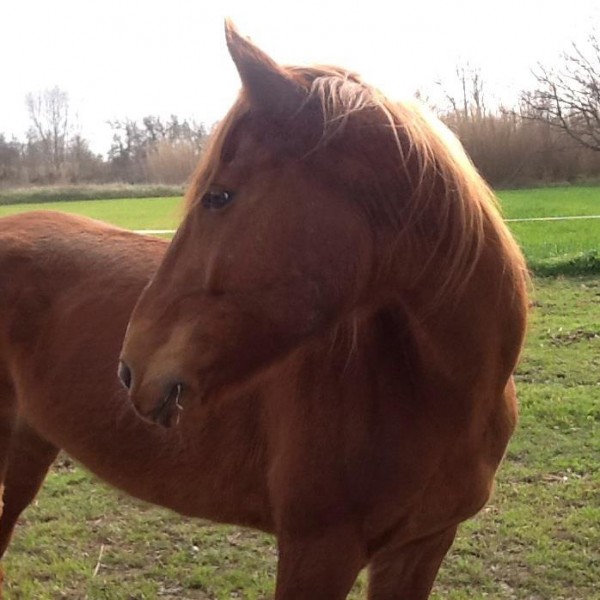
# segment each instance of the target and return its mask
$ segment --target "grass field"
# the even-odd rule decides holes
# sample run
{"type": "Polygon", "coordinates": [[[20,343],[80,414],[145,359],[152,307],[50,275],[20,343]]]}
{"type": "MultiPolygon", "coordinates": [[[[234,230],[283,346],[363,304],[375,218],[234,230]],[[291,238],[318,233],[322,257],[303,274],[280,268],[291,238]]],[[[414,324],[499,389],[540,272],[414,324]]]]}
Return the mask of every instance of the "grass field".
{"type": "MultiPolygon", "coordinates": [[[[600,219],[580,220],[515,222],[509,224],[524,251],[531,269],[540,275],[600,273],[600,219]]],[[[543,188],[531,190],[522,190],[500,191],[499,196],[506,219],[540,218],[562,216],[600,215],[600,187],[573,187],[571,188],[543,188]]]]}
{"type": "MultiPolygon", "coordinates": [[[[498,479],[498,486],[492,501],[476,518],[466,523],[444,564],[435,589],[435,600],[600,600],[600,277],[591,269],[586,276],[577,276],[567,267],[572,256],[589,254],[600,249],[600,221],[574,221],[572,234],[537,221],[515,230],[530,260],[540,265],[562,264],[565,276],[536,278],[531,327],[525,352],[517,375],[521,409],[520,425],[498,479]]],[[[134,501],[110,490],[64,456],[53,470],[35,504],[25,513],[5,560],[7,599],[136,600],[159,598],[193,600],[269,597],[273,593],[276,553],[272,538],[255,532],[190,520],[134,501]]],[[[506,217],[549,216],[560,214],[600,214],[600,188],[564,190],[501,192],[506,217]]],[[[68,207],[132,228],[168,228],[176,222],[176,199],[142,201],[142,208],[129,201],[70,203],[68,207]]],[[[364,597],[364,577],[354,589],[352,599],[364,597]]]]}
{"type": "Polygon", "coordinates": [[[509,190],[500,190],[498,194],[506,217],[513,219],[517,218],[550,217],[560,215],[568,216],[583,215],[600,215],[600,187],[571,186],[573,187],[561,187],[509,190]]]}
{"type": "MultiPolygon", "coordinates": [[[[540,222],[510,222],[510,227],[522,246],[532,270],[541,275],[600,273],[600,219],[588,220],[540,222]]],[[[171,229],[176,227],[181,215],[181,198],[176,196],[160,198],[135,198],[86,201],[51,202],[2,205],[0,197],[0,216],[28,210],[60,210],[89,216],[131,229],[171,229]]],[[[505,218],[512,219],[563,216],[600,215],[600,186],[500,191],[499,195],[505,218]]]]}
{"type": "Polygon", "coordinates": [[[31,210],[55,210],[87,216],[114,224],[129,229],[172,229],[176,227],[181,217],[182,197],[164,197],[162,198],[145,198],[105,199],[89,201],[50,202],[4,205],[0,205],[0,217],[31,210]]]}

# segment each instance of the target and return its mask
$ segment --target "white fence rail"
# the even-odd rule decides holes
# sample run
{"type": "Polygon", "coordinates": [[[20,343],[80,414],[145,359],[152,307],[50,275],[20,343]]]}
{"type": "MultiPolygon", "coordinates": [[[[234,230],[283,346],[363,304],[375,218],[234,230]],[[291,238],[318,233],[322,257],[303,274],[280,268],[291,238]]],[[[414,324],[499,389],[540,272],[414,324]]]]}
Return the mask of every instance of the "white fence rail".
{"type": "MultiPolygon", "coordinates": [[[[562,216],[544,217],[522,218],[506,219],[505,222],[525,222],[548,221],[562,221],[577,220],[600,219],[600,215],[578,215],[574,216],[562,216]]],[[[149,235],[166,235],[175,233],[175,229],[146,229],[144,230],[134,230],[134,233],[149,235]]]]}
{"type": "Polygon", "coordinates": [[[526,218],[506,219],[505,222],[521,222],[544,221],[560,221],[577,220],[596,219],[600,219],[600,215],[581,215],[579,216],[566,216],[544,217],[526,218]]]}

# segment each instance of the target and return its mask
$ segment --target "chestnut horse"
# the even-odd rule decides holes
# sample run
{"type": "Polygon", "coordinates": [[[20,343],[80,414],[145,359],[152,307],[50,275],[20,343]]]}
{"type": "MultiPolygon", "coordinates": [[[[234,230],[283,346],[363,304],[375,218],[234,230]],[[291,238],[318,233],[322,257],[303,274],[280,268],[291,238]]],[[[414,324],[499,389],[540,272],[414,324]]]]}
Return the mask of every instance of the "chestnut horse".
{"type": "Polygon", "coordinates": [[[454,138],[438,123],[413,106],[392,104],[354,75],[338,68],[282,68],[228,26],[228,46],[244,85],[239,98],[217,132],[189,190],[187,214],[164,258],[165,244],[80,218],[38,213],[0,219],[0,443],[5,505],[0,524],[0,552],[5,549],[18,514],[33,498],[59,448],[63,448],[105,480],[135,496],[186,514],[274,531],[280,550],[275,598],[344,598],[361,568],[368,565],[370,599],[427,599],[441,562],[453,540],[457,525],[483,507],[516,421],[516,400],[512,378],[525,330],[527,277],[521,254],[498,215],[492,195],[454,138]],[[113,372],[132,305],[163,260],[135,309],[123,345],[119,373],[143,421],[128,402],[113,372]]]}
{"type": "Polygon", "coordinates": [[[202,514],[194,508],[193,491],[183,489],[182,482],[190,481],[204,457],[195,457],[192,442],[176,431],[171,432],[142,421],[133,411],[115,374],[118,354],[129,315],[141,291],[155,271],[168,243],[162,239],[148,238],[84,218],[49,212],[29,212],[0,219],[0,473],[3,486],[3,509],[0,520],[0,556],[6,551],[17,517],[33,499],[61,447],[107,481],[133,495],[190,514],[202,514]]]}
{"type": "Polygon", "coordinates": [[[197,490],[207,490],[203,515],[216,521],[233,521],[275,532],[279,545],[276,599],[345,598],[361,567],[370,566],[369,598],[425,600],[460,522],[476,513],[489,498],[495,474],[515,425],[517,409],[512,377],[525,332],[527,275],[522,255],[500,218],[491,193],[450,133],[416,107],[393,104],[351,72],[331,67],[282,67],[227,25],[227,42],[243,86],[240,96],[220,126],[196,174],[188,196],[187,213],[158,270],[133,311],[121,354],[119,375],[140,415],[165,426],[196,427],[197,442],[211,459],[195,475],[197,490]]]}
{"type": "MultiPolygon", "coordinates": [[[[166,429],[139,419],[116,375],[118,356],[130,313],[140,293],[155,272],[167,246],[166,240],[144,237],[89,219],[53,212],[28,212],[0,219],[0,496],[4,500],[0,520],[0,557],[5,553],[19,515],[34,499],[60,449],[64,449],[103,480],[133,496],[189,516],[202,517],[207,515],[205,495],[213,492],[198,483],[198,474],[213,467],[215,452],[226,453],[234,442],[215,429],[204,442],[199,438],[197,424],[183,421],[178,428],[166,429]]],[[[237,411],[232,415],[223,410],[221,417],[228,420],[238,418],[237,411]]]]}

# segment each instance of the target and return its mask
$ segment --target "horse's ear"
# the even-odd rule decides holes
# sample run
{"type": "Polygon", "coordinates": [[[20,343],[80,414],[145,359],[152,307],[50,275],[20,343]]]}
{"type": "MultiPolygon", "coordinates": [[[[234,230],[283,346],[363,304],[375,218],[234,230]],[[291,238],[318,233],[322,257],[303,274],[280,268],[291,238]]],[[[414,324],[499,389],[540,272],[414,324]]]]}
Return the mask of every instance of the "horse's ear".
{"type": "Polygon", "coordinates": [[[259,110],[264,110],[274,113],[292,111],[299,107],[306,94],[302,87],[286,74],[285,70],[249,40],[241,36],[230,19],[225,20],[225,30],[228,49],[240,76],[243,87],[252,106],[259,110]]]}

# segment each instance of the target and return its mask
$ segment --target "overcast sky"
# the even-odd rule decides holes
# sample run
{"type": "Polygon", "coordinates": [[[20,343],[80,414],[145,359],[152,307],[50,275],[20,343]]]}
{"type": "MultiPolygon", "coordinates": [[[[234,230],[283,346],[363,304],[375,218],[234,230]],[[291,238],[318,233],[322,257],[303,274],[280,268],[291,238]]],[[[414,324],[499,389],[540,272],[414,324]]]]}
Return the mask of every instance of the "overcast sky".
{"type": "Polygon", "coordinates": [[[23,137],[29,123],[24,102],[25,93],[57,85],[67,91],[82,134],[92,141],[93,149],[106,152],[111,138],[107,120],[155,114],[165,117],[172,113],[211,124],[220,118],[232,103],[240,83],[226,52],[223,31],[223,16],[231,16],[240,29],[281,63],[331,63],[354,69],[395,99],[412,95],[417,88],[432,92],[438,80],[450,81],[456,65],[468,62],[481,70],[489,92],[509,103],[530,80],[530,70],[538,61],[551,62],[573,41],[584,39],[594,25],[600,27],[600,0],[506,0],[497,3],[484,0],[355,0],[304,0],[300,2],[255,0],[100,0],[0,0],[0,132],[23,137]]]}

